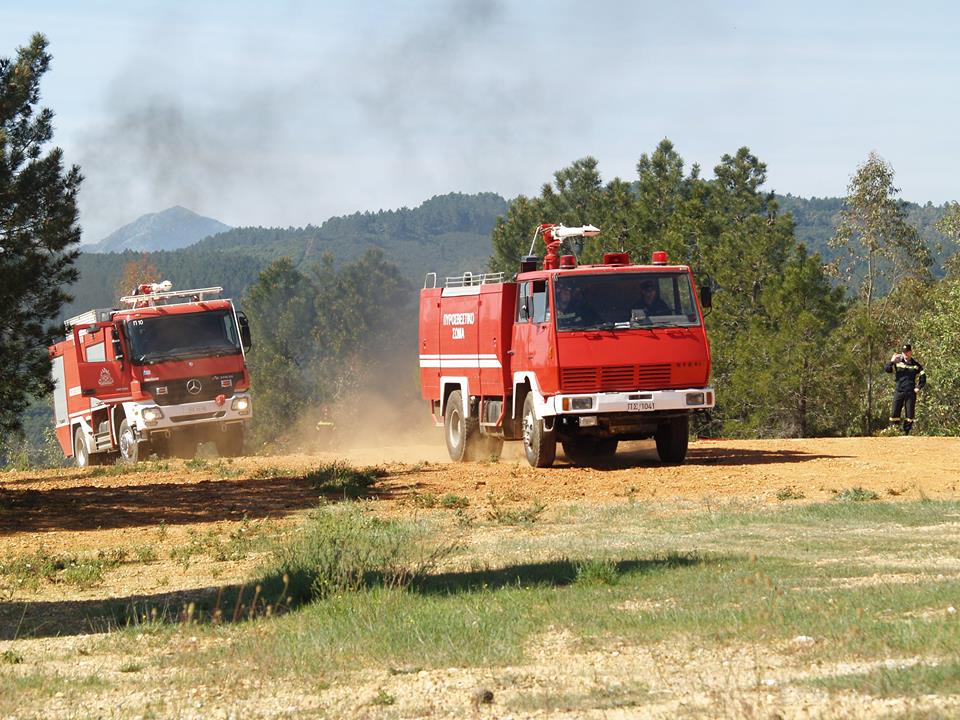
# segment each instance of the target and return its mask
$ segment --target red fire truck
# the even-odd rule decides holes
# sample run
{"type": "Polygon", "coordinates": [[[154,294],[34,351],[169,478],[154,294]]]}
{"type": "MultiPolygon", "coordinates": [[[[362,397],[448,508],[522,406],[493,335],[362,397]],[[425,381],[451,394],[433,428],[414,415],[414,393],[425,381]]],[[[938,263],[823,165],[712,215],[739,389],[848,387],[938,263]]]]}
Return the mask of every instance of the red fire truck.
{"type": "Polygon", "coordinates": [[[698,299],[690,267],[669,264],[666,252],[654,252],[651,265],[632,264],[627,253],[606,253],[601,264],[579,266],[575,256],[557,254],[564,239],[598,235],[599,229],[589,225],[577,228],[549,224],[538,226],[548,250],[540,270],[537,256],[525,256],[514,281],[504,281],[503,273],[455,276],[438,288],[435,273],[430,273],[420,296],[419,359],[423,399],[428,400],[436,425],[443,425],[449,454],[456,461],[498,456],[504,440],[522,440],[528,462],[537,468],[553,465],[558,440],[569,460],[586,463],[615,453],[620,440],[654,439],[661,461],[680,464],[687,456],[689,415],[714,407],[714,391],[708,384],[711,360],[701,307],[711,307],[710,287],[702,287],[698,299]]]}
{"type": "Polygon", "coordinates": [[[236,456],[243,453],[244,431],[251,417],[250,379],[245,364],[245,354],[251,345],[248,322],[229,299],[217,299],[222,287],[174,291],[169,281],[138,286],[136,294],[121,298],[122,309],[95,309],[65,320],[67,338],[49,348],[55,385],[54,406],[57,438],[66,456],[73,457],[78,466],[100,464],[118,457],[132,463],[149,455],[193,457],[200,441],[214,441],[222,456],[236,456]]]}

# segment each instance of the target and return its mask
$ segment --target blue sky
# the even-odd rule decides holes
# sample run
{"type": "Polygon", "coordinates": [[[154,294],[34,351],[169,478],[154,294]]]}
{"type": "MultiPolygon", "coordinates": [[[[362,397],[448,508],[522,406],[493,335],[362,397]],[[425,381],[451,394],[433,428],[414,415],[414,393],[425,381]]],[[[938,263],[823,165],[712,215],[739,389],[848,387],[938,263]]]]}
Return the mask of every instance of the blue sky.
{"type": "Polygon", "coordinates": [[[597,156],[604,178],[634,178],[637,158],[668,136],[685,159],[709,172],[722,156],[746,144],[768,167],[768,189],[806,196],[842,195],[855,168],[873,149],[893,165],[903,198],[939,203],[960,197],[953,178],[960,156],[954,125],[960,98],[960,44],[955,41],[960,9],[951,4],[698,2],[440,1],[376,2],[122,2],[109,0],[21,2],[0,0],[0,55],[10,57],[36,30],[47,34],[55,61],[43,84],[43,103],[56,111],[56,141],[87,176],[79,199],[86,241],[94,241],[142,214],[179,204],[233,225],[317,225],[331,215],[416,205],[433,195],[452,191],[536,194],[554,171],[585,155],[597,156]]]}

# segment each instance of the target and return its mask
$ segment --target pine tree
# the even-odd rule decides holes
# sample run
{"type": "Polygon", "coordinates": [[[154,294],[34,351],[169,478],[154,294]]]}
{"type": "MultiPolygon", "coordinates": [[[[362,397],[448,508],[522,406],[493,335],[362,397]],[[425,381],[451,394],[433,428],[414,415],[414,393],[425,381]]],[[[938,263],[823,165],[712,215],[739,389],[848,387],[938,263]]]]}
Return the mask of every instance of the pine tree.
{"type": "Polygon", "coordinates": [[[39,107],[41,78],[49,68],[51,60],[44,35],[35,34],[27,46],[18,48],[15,59],[0,58],[0,279],[0,435],[20,428],[20,415],[32,397],[41,397],[53,389],[47,347],[59,329],[49,322],[58,316],[61,306],[69,299],[63,287],[78,278],[73,265],[80,237],[76,196],[82,178],[78,166],[65,169],[61,149],[47,147],[53,136],[53,111],[39,107]]]}
{"type": "Polygon", "coordinates": [[[850,183],[832,246],[847,251],[837,269],[849,282],[862,275],[858,288],[858,295],[863,310],[853,315],[860,320],[856,334],[863,338],[858,353],[866,394],[861,430],[865,435],[871,431],[874,421],[874,384],[884,339],[883,325],[890,303],[877,301],[882,289],[895,287],[907,278],[927,279],[932,261],[930,252],[915,228],[908,223],[904,206],[896,197],[900,190],[893,185],[894,173],[892,166],[872,151],[865,162],[859,166],[850,183]]]}

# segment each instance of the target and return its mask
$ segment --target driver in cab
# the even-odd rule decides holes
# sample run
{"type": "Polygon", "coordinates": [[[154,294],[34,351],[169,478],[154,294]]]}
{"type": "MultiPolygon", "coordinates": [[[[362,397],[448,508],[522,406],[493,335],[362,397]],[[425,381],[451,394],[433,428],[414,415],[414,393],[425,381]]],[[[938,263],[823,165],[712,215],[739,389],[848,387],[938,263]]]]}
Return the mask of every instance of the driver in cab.
{"type": "Polygon", "coordinates": [[[573,287],[568,283],[557,283],[555,287],[556,312],[559,326],[569,328],[584,327],[598,323],[600,319],[599,315],[584,296],[582,290],[577,287],[573,287]]]}

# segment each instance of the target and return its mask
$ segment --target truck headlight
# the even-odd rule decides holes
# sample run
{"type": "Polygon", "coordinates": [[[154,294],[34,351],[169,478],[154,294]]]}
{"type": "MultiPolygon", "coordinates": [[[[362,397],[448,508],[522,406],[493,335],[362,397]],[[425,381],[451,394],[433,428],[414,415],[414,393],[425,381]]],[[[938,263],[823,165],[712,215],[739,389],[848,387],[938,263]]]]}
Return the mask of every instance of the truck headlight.
{"type": "Polygon", "coordinates": [[[247,414],[250,410],[250,399],[246,397],[237,397],[232,400],[231,409],[241,414],[247,414]]]}
{"type": "Polygon", "coordinates": [[[563,398],[562,403],[562,408],[564,411],[575,410],[588,410],[593,408],[593,397],[575,397],[573,398],[563,398]]]}
{"type": "Polygon", "coordinates": [[[142,410],[141,416],[145,423],[150,424],[154,424],[163,417],[162,411],[156,407],[149,407],[142,410]]]}
{"type": "Polygon", "coordinates": [[[705,404],[705,394],[702,392],[691,392],[686,394],[686,403],[688,406],[701,405],[705,404]]]}

